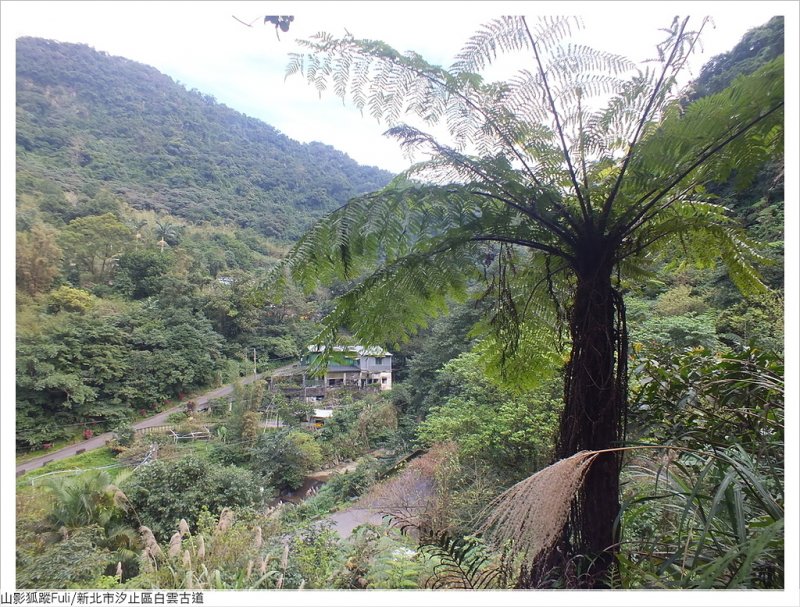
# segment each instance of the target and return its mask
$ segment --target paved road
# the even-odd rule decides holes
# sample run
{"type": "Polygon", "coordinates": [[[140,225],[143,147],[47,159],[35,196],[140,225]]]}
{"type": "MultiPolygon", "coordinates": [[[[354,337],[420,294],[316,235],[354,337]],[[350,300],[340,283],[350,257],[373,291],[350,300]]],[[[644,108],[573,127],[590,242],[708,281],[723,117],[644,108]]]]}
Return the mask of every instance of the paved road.
{"type": "MultiPolygon", "coordinates": [[[[25,462],[16,466],[16,472],[17,476],[43,466],[48,463],[77,455],[79,451],[88,451],[105,446],[106,442],[114,438],[113,432],[107,432],[83,441],[48,453],[39,457],[25,462]]],[[[184,411],[186,406],[184,403],[133,424],[134,429],[142,429],[166,424],[167,417],[174,413],[184,411]]],[[[228,384],[221,387],[190,399],[194,401],[200,410],[207,408],[208,401],[225,396],[233,392],[235,384],[228,384]]],[[[267,375],[266,373],[252,375],[239,379],[240,384],[248,384],[267,375]]],[[[273,370],[270,375],[284,375],[298,365],[292,364],[273,370]]]]}

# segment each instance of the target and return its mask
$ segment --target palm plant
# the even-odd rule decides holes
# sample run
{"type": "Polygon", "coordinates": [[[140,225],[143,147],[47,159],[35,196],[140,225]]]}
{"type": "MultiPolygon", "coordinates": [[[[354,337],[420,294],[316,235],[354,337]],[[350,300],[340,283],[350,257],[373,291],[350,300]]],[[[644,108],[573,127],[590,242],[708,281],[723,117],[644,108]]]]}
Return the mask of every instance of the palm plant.
{"type": "Polygon", "coordinates": [[[158,244],[162,253],[167,245],[176,241],[179,235],[179,226],[164,220],[156,220],[156,234],[159,238],[158,244]]]}
{"type": "Polygon", "coordinates": [[[102,525],[110,520],[124,504],[124,494],[114,485],[107,471],[90,471],[79,476],[72,478],[48,480],[45,485],[52,499],[52,507],[47,517],[48,523],[54,528],[77,528],[97,524],[102,525]]]}
{"type": "MultiPolygon", "coordinates": [[[[675,83],[701,32],[689,30],[689,19],[673,21],[652,65],[639,69],[622,57],[580,46],[560,44],[577,20],[548,17],[531,26],[524,17],[503,17],[484,26],[467,43],[449,70],[428,63],[416,53],[401,54],[382,42],[321,34],[302,43],[310,53],[292,57],[287,73],[301,73],[321,91],[331,86],[336,94],[391,125],[387,133],[404,148],[429,154],[382,191],[354,199],[308,231],[272,277],[278,286],[294,280],[309,289],[336,279],[351,281],[325,323],[319,342],[332,344],[343,326],[363,343],[395,343],[444,310],[450,297],[465,297],[469,286],[485,282],[485,297],[493,302],[486,323],[485,351],[499,352],[498,361],[508,369],[536,374],[565,331],[570,355],[565,370],[565,403],[555,457],[562,459],[582,450],[604,450],[624,440],[627,387],[627,330],[621,278],[639,276],[659,253],[680,251],[687,260],[707,265],[722,257],[735,284],[750,292],[764,288],[752,266],[761,258],[723,206],[712,202],[703,185],[736,172],[743,183],[754,164],[780,150],[783,100],[782,57],[716,95],[685,105],[675,83]],[[507,51],[520,54],[526,65],[506,82],[488,82],[479,74],[507,51]],[[448,143],[400,119],[409,114],[429,125],[444,123],[453,142],[448,143]]],[[[618,540],[614,524],[618,514],[620,456],[614,452],[598,457],[583,484],[561,546],[567,555],[585,555],[598,575],[586,577],[603,586],[618,540]]]]}
{"type": "Polygon", "coordinates": [[[87,471],[76,478],[58,479],[50,479],[44,485],[52,500],[51,508],[45,520],[53,539],[60,539],[79,529],[94,527],[102,531],[99,536],[99,546],[114,551],[114,565],[118,562],[124,563],[129,574],[135,570],[136,552],[138,537],[134,529],[123,522],[122,516],[129,506],[125,495],[116,485],[107,471],[103,470],[87,471]]]}
{"type": "Polygon", "coordinates": [[[137,246],[140,245],[143,237],[142,232],[145,227],[149,222],[145,219],[133,219],[128,222],[128,225],[131,229],[134,234],[135,241],[137,246]]]}

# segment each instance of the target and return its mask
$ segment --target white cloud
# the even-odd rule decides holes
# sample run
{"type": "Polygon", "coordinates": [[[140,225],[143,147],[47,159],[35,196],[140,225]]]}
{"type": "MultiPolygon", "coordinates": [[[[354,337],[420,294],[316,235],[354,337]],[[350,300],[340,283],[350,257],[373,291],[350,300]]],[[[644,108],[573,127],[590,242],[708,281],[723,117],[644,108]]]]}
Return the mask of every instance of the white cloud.
{"type": "Polygon", "coordinates": [[[4,7],[4,36],[29,35],[82,43],[153,66],[188,86],[212,95],[230,107],[266,121],[290,137],[303,141],[318,140],[343,150],[361,163],[381,165],[397,172],[408,165],[395,144],[382,138],[383,127],[327,94],[320,101],[316,92],[296,77],[283,82],[288,53],[297,49],[293,41],[324,30],[339,35],[347,29],[356,36],[384,40],[399,50],[415,50],[434,63],[448,65],[464,41],[481,23],[501,14],[528,12],[534,7],[540,14],[572,12],[584,15],[586,29],[581,35],[592,45],[642,59],[650,55],[660,35],[656,30],[667,25],[676,11],[713,14],[718,27],[705,33],[706,52],[695,65],[732,47],[747,29],[764,23],[786,3],[774,2],[738,3],[738,10],[729,10],[731,3],[529,2],[303,2],[297,3],[215,2],[5,2],[4,7]],[[259,19],[267,11],[296,16],[289,30],[277,39],[273,26],[259,19]],[[256,22],[250,29],[232,18],[256,22]]]}

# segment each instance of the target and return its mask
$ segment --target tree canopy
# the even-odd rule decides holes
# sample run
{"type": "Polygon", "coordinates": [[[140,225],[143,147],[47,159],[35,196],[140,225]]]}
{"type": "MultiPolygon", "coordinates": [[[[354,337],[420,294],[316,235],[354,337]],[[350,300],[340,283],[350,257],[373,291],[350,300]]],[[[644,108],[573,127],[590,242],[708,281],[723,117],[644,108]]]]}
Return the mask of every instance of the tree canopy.
{"type": "MultiPolygon", "coordinates": [[[[263,235],[288,240],[298,237],[314,219],[345,202],[350,197],[385,185],[392,176],[387,171],[361,166],[344,154],[320,142],[303,144],[293,141],[269,125],[224,106],[210,96],[185,87],[151,67],[94,50],[87,46],[33,38],[17,39],[17,143],[18,187],[24,193],[35,191],[29,179],[45,177],[63,191],[80,199],[102,187],[125,198],[133,208],[169,213],[190,222],[224,221],[257,230],[263,235]]],[[[75,213],[76,205],[54,197],[50,203],[68,213],[75,213]]]]}

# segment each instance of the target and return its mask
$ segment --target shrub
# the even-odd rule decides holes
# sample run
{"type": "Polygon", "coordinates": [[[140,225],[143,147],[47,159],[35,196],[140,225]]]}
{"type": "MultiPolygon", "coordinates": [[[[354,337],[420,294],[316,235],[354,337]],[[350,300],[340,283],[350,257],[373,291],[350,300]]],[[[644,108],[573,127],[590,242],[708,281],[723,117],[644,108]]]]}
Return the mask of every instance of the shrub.
{"type": "Polygon", "coordinates": [[[169,424],[181,424],[187,421],[189,417],[187,413],[183,412],[176,412],[167,416],[166,421],[169,424]]]}
{"type": "Polygon", "coordinates": [[[67,539],[47,546],[42,552],[34,556],[17,571],[17,587],[22,588],[42,588],[63,589],[98,578],[104,571],[111,559],[111,553],[106,549],[100,549],[97,545],[100,540],[101,532],[98,528],[88,528],[74,531],[67,539]]]}
{"type": "Polygon", "coordinates": [[[322,461],[322,454],[319,446],[309,433],[299,430],[282,430],[262,434],[253,450],[251,465],[255,471],[263,477],[267,483],[281,490],[295,490],[303,484],[306,475],[320,466],[322,461]]]}
{"type": "Polygon", "coordinates": [[[51,313],[57,313],[63,311],[70,312],[85,313],[93,307],[96,303],[96,298],[90,293],[84,290],[66,286],[62,286],[48,294],[47,305],[47,310],[51,313]]]}
{"type": "Polygon", "coordinates": [[[426,560],[416,547],[412,538],[400,534],[397,530],[368,525],[357,528],[347,545],[349,550],[345,564],[333,577],[333,587],[340,589],[416,589],[424,587],[424,580],[432,575],[433,560],[426,560]]]}
{"type": "Polygon", "coordinates": [[[135,436],[135,431],[132,424],[128,422],[124,422],[117,426],[113,431],[116,436],[116,440],[118,444],[124,447],[129,447],[134,442],[135,436]]]}
{"type": "Polygon", "coordinates": [[[369,457],[362,459],[354,471],[337,474],[330,478],[319,493],[329,495],[336,502],[341,502],[361,495],[375,483],[380,466],[375,458],[369,457]]]}
{"type": "Polygon", "coordinates": [[[125,491],[141,522],[152,529],[155,535],[162,541],[171,536],[182,517],[194,528],[198,516],[204,507],[214,514],[219,513],[224,507],[237,508],[261,505],[262,490],[251,472],[232,466],[223,466],[190,456],[177,461],[167,461],[159,460],[139,469],[130,477],[125,485],[125,491]]]}
{"type": "Polygon", "coordinates": [[[305,582],[305,586],[312,589],[328,587],[328,581],[343,560],[343,556],[337,533],[324,524],[311,524],[295,537],[292,542],[289,563],[290,567],[289,572],[295,571],[298,576],[305,582]]]}
{"type": "Polygon", "coordinates": [[[209,457],[213,462],[223,465],[234,465],[239,466],[247,463],[250,458],[250,450],[240,443],[230,443],[214,441],[210,444],[209,457]]]}

